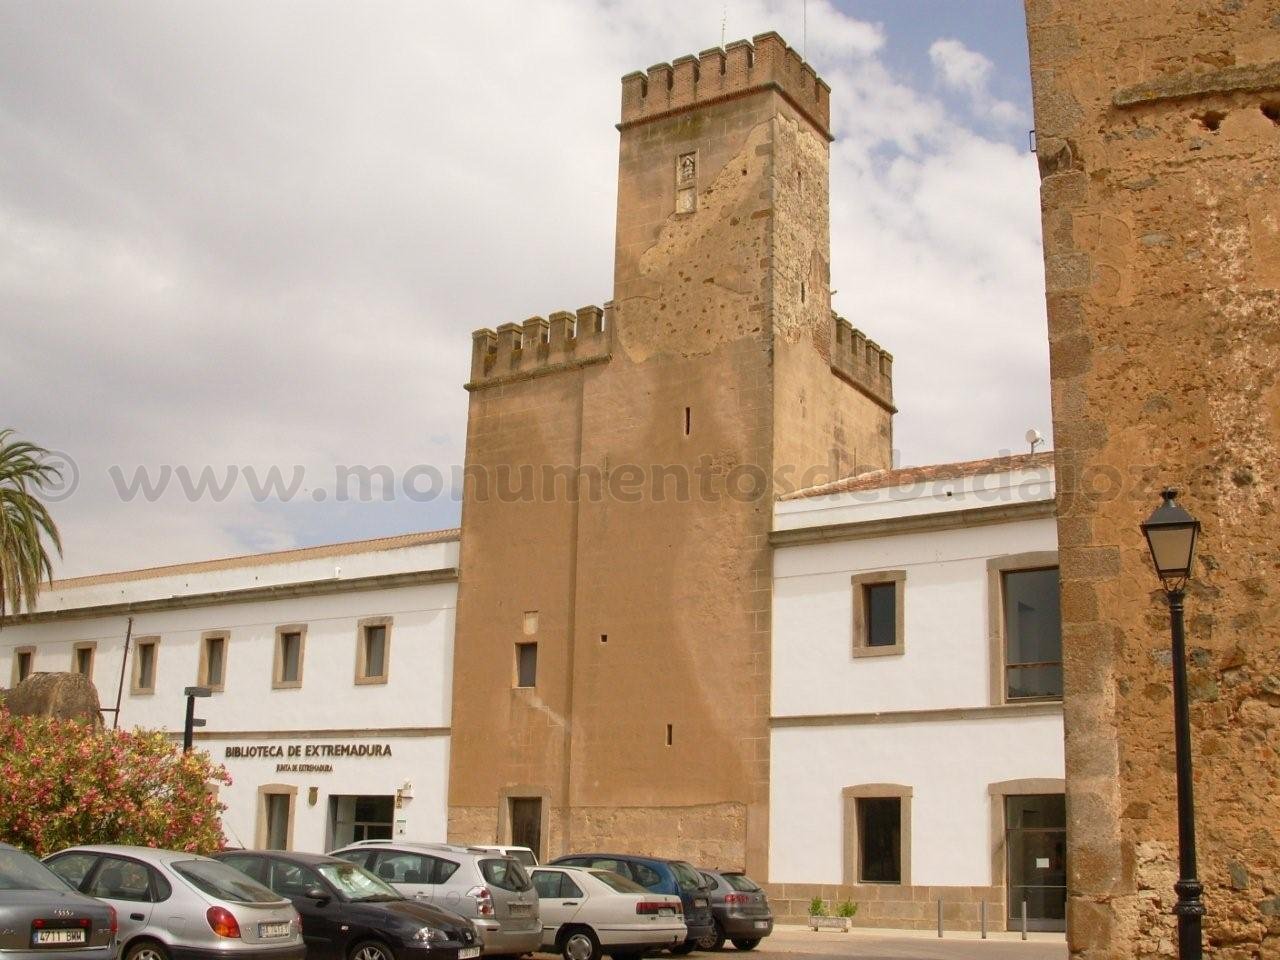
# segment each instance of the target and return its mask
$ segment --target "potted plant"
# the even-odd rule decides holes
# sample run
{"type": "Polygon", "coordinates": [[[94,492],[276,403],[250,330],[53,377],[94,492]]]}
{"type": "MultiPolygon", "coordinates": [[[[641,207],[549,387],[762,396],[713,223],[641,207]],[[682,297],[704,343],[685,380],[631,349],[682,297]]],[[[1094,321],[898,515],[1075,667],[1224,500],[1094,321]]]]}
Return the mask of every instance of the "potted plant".
{"type": "Polygon", "coordinates": [[[847,901],[839,906],[839,916],[829,916],[826,902],[819,897],[814,897],[811,901],[809,909],[809,925],[812,930],[830,929],[845,931],[849,930],[849,918],[853,913],[846,913],[846,908],[852,907],[855,913],[857,906],[847,901]]]}

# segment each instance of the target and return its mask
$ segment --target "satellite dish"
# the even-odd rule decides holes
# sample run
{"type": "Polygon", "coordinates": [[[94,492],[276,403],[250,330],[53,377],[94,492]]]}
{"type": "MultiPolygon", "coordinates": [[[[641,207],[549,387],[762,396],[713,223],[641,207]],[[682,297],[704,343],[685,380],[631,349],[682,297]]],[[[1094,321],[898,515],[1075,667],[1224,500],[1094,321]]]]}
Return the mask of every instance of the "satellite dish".
{"type": "Polygon", "coordinates": [[[1027,430],[1025,437],[1026,442],[1030,445],[1031,451],[1034,454],[1036,447],[1040,444],[1044,443],[1044,436],[1034,427],[1027,430]]]}

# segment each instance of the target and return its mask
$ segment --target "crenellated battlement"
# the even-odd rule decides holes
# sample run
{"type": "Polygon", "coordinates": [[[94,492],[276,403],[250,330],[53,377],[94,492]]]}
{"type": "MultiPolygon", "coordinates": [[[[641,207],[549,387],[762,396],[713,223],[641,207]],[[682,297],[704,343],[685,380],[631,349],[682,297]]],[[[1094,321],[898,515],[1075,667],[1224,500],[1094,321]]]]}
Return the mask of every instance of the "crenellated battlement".
{"type": "Polygon", "coordinates": [[[892,379],[892,355],[843,318],[833,312],[834,333],[832,340],[831,368],[834,372],[892,412],[896,412],[893,402],[892,379]]]}
{"type": "Polygon", "coordinates": [[[752,41],[735,41],[722,48],[711,48],[695,56],[689,55],[650,67],[647,72],[634,72],[622,77],[621,129],[717,101],[730,99],[763,89],[776,89],[830,140],[830,89],[809,64],[774,31],[755,36],[752,41]]]}
{"type": "Polygon", "coordinates": [[[613,302],[606,302],[604,307],[588,306],[573,312],[563,311],[552,313],[547,318],[533,317],[519,323],[502,324],[496,330],[485,328],[473,332],[471,375],[465,389],[474,390],[500,383],[529,378],[611,359],[613,302]]]}

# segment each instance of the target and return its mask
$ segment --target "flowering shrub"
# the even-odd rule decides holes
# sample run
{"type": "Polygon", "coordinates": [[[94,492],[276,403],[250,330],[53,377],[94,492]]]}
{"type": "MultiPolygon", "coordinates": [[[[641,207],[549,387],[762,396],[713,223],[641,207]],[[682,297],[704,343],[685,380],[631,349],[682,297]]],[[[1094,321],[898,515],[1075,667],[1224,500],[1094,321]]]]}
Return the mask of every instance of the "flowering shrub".
{"type": "Polygon", "coordinates": [[[160,731],[108,731],[84,723],[39,717],[13,717],[0,705],[0,839],[41,856],[73,845],[95,843],[134,844],[207,853],[224,847],[220,815],[224,808],[209,787],[232,782],[225,769],[200,750],[186,754],[160,731]]]}

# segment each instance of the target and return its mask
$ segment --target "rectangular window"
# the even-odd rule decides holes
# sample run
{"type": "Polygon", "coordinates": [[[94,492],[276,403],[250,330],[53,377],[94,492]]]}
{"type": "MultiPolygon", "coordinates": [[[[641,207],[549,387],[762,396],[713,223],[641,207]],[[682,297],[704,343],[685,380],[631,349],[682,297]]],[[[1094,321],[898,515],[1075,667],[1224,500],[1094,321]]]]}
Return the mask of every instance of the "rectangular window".
{"type": "Polygon", "coordinates": [[[897,884],[902,881],[901,819],[902,803],[900,797],[864,797],[857,799],[857,818],[858,878],[859,882],[897,884]]]}
{"type": "Polygon", "coordinates": [[[96,646],[95,642],[82,642],[74,645],[73,652],[72,671],[92,680],[96,646]]]}
{"type": "Polygon", "coordinates": [[[1007,700],[1061,698],[1063,686],[1061,629],[1058,568],[1004,571],[1002,579],[1003,620],[1005,644],[1005,694],[1007,700]]]}
{"type": "Polygon", "coordinates": [[[904,614],[905,570],[859,574],[852,577],[853,597],[853,657],[896,655],[905,653],[904,614]]]}
{"type": "Polygon", "coordinates": [[[155,693],[159,638],[146,638],[137,640],[135,645],[131,692],[136,695],[147,695],[155,693]]]}
{"type": "Polygon", "coordinates": [[[12,673],[12,687],[16,685],[29,677],[34,671],[35,647],[20,647],[15,649],[12,673]]]}
{"type": "Polygon", "coordinates": [[[224,632],[203,634],[198,681],[198,685],[206,687],[214,691],[224,690],[227,652],[230,636],[224,632]]]}
{"type": "Polygon", "coordinates": [[[306,628],[300,625],[290,625],[277,628],[274,664],[273,687],[278,689],[285,688],[298,688],[302,686],[305,649],[306,628]]]}
{"type": "Polygon", "coordinates": [[[263,849],[282,850],[290,849],[295,792],[277,787],[276,789],[260,788],[261,801],[258,831],[259,847],[263,849]]]}
{"type": "Polygon", "coordinates": [[[385,683],[388,677],[391,618],[380,617],[359,621],[358,630],[355,682],[359,684],[385,683]]]}
{"type": "Polygon", "coordinates": [[[531,688],[536,686],[537,660],[537,643],[517,643],[516,648],[516,687],[531,688]]]}

